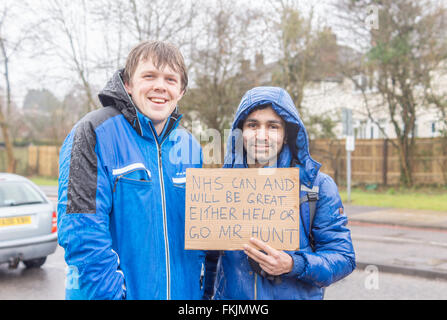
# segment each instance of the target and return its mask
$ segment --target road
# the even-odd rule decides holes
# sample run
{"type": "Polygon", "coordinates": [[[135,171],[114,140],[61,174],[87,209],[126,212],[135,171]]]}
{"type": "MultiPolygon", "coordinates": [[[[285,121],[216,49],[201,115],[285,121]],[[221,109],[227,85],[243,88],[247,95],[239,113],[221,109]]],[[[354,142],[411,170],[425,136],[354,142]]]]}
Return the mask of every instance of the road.
{"type": "MultiPolygon", "coordinates": [[[[373,267],[369,267],[368,271],[358,269],[346,278],[334,284],[326,289],[325,299],[330,300],[374,300],[378,299],[391,300],[406,299],[410,300],[417,299],[447,299],[447,280],[438,280],[381,272],[373,267]]],[[[58,247],[55,253],[48,257],[47,261],[41,269],[26,270],[21,263],[18,269],[12,270],[8,269],[7,265],[0,265],[0,300],[18,299],[23,300],[33,299],[46,300],[55,300],[64,299],[65,263],[63,257],[63,249],[58,247]]]]}
{"type": "MultiPolygon", "coordinates": [[[[447,300],[447,278],[435,279],[432,274],[421,272],[419,277],[384,272],[373,263],[397,264],[424,271],[424,267],[428,266],[432,269],[443,271],[447,269],[447,232],[434,232],[433,230],[369,224],[350,223],[350,227],[358,261],[369,261],[374,262],[363,271],[364,266],[356,270],[350,275],[326,289],[325,300],[368,300],[383,299],[387,300],[408,299],[422,299],[447,300]]],[[[64,250],[59,246],[55,253],[49,256],[46,262],[41,269],[26,270],[21,263],[18,269],[10,270],[6,264],[0,265],[0,300],[21,299],[59,300],[64,298],[64,290],[66,265],[63,258],[64,250]]]]}
{"type": "Polygon", "coordinates": [[[21,262],[17,269],[9,269],[7,264],[0,265],[0,300],[57,300],[64,299],[65,271],[66,266],[63,255],[64,251],[61,247],[57,247],[56,252],[48,257],[46,263],[39,269],[33,269],[27,270],[21,262]]]}
{"type": "Polygon", "coordinates": [[[325,299],[328,300],[447,300],[447,281],[443,280],[435,280],[418,277],[409,276],[380,272],[375,275],[367,271],[357,269],[348,277],[339,281],[326,289],[325,299]]]}

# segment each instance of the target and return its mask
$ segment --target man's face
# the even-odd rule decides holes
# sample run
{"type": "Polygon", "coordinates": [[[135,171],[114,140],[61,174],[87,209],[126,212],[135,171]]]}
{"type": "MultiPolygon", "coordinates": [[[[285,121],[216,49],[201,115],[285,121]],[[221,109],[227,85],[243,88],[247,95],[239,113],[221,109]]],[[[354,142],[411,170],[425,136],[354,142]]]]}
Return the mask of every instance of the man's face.
{"type": "Polygon", "coordinates": [[[180,74],[174,71],[167,65],[161,70],[157,69],[150,59],[140,61],[129,83],[125,84],[126,90],[132,97],[133,101],[142,113],[151,119],[157,131],[159,127],[163,128],[165,122],[175,108],[178,102],[182,97],[184,93],[181,89],[181,79],[180,74]]]}
{"type": "Polygon", "coordinates": [[[268,107],[263,109],[257,110],[249,114],[243,125],[243,138],[244,148],[247,153],[247,163],[260,167],[269,164],[270,161],[275,160],[281,150],[285,140],[285,121],[270,107],[268,107]]]}

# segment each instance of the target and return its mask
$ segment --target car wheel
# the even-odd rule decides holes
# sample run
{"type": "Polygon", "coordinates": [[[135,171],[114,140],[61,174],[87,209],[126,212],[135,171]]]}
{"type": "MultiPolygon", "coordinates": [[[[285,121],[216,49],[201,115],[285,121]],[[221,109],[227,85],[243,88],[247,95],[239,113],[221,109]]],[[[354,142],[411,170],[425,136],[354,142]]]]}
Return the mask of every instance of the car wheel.
{"type": "Polygon", "coordinates": [[[34,268],[38,268],[42,266],[45,262],[46,261],[46,257],[41,257],[43,258],[39,258],[23,261],[27,269],[34,268]]]}

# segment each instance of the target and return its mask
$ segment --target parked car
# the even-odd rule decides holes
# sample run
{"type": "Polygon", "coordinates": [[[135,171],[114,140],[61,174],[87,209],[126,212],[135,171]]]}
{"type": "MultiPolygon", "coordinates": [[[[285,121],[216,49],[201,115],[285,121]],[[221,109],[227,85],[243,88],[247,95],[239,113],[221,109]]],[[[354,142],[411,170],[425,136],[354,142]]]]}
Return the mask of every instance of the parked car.
{"type": "Polygon", "coordinates": [[[0,264],[4,263],[8,263],[10,268],[16,268],[21,260],[27,268],[38,268],[44,264],[47,256],[55,252],[57,244],[57,222],[56,211],[53,204],[46,196],[40,188],[27,178],[18,175],[5,173],[0,173],[0,264]]]}

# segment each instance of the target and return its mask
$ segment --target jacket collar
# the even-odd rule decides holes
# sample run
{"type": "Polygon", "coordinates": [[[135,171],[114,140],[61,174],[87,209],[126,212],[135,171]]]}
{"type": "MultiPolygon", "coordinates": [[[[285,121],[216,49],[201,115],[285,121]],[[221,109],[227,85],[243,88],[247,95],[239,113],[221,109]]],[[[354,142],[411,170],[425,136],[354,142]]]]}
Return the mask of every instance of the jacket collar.
{"type": "Polygon", "coordinates": [[[155,139],[160,145],[164,139],[177,127],[182,116],[174,112],[170,115],[166,122],[162,132],[160,135],[157,134],[152,122],[148,117],[143,114],[136,108],[137,115],[137,119],[139,123],[139,127],[141,128],[141,136],[151,139],[155,139]]]}

